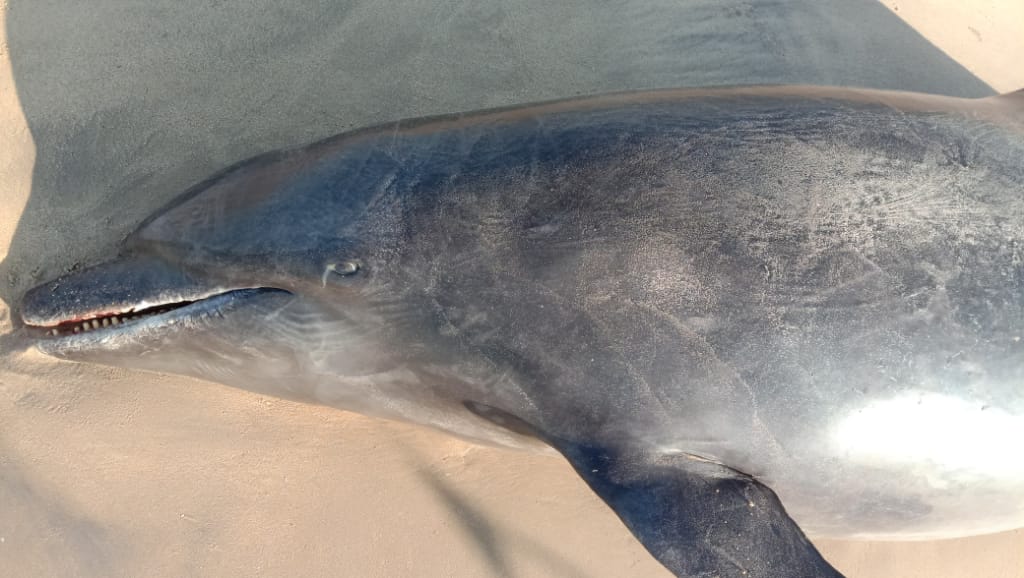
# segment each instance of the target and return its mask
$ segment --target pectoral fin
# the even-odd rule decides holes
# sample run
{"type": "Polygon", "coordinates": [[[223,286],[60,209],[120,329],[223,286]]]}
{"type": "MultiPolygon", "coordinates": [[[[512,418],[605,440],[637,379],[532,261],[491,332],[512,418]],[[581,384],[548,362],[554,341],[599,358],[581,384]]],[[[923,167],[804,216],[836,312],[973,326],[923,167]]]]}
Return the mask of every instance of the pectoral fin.
{"type": "Polygon", "coordinates": [[[466,407],[480,417],[517,433],[541,439],[561,452],[593,490],[611,507],[649,552],[677,576],[697,578],[844,578],[820,554],[790,517],[773,491],[753,478],[723,465],[684,454],[665,454],[633,449],[616,449],[570,442],[547,434],[516,416],[484,404],[466,402],[466,407]]]}
{"type": "Polygon", "coordinates": [[[602,448],[568,444],[559,448],[593,490],[611,506],[632,532],[659,561],[678,576],[734,578],[841,578],[841,574],[827,563],[787,513],[773,491],[752,478],[716,463],[691,459],[683,455],[648,455],[610,451],[602,448]]]}

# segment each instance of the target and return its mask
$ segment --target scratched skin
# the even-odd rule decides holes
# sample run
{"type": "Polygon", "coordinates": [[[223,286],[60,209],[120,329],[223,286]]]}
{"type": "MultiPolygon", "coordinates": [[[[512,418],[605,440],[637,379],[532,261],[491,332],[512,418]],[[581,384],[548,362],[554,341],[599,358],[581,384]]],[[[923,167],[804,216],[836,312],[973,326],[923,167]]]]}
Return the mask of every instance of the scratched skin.
{"type": "MultiPolygon", "coordinates": [[[[186,307],[85,333],[43,337],[39,348],[59,357],[196,376],[266,393],[425,424],[476,440],[526,447],[545,441],[563,454],[663,563],[676,572],[777,575],[790,563],[832,576],[785,514],[817,536],[944,537],[1014,528],[1024,524],[1024,462],[1015,448],[1024,430],[1022,262],[1019,244],[1024,237],[1024,133],[1019,96],[976,101],[865,91],[783,88],[640,93],[393,124],[254,159],[201,183],[143,224],[116,260],[30,291],[21,309],[29,330],[118,313],[127,302],[194,302],[186,307]],[[670,512],[654,513],[620,497],[653,478],[657,499],[678,488],[675,473],[778,493],[744,493],[751,509],[780,535],[744,535],[742,556],[721,552],[741,542],[737,537],[678,529],[670,512]],[[689,559],[664,541],[686,542],[689,559]],[[952,429],[960,444],[938,448],[952,429]]],[[[698,521],[746,523],[740,514],[719,508],[698,521]]]]}

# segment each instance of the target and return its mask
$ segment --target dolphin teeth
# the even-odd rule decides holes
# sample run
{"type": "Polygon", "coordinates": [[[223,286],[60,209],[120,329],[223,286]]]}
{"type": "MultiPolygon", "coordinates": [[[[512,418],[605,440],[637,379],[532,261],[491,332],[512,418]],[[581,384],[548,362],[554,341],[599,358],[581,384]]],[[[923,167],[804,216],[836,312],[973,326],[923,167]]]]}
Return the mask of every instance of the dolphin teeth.
{"type": "MultiPolygon", "coordinates": [[[[144,312],[132,311],[126,312],[119,315],[111,315],[104,317],[91,319],[80,321],[70,326],[64,328],[63,332],[76,334],[109,327],[133,322],[141,318],[145,318],[151,316],[164,314],[177,308],[177,305],[167,305],[148,309],[144,312]]],[[[46,329],[46,334],[53,336],[61,335],[62,330],[58,328],[46,329]]]]}

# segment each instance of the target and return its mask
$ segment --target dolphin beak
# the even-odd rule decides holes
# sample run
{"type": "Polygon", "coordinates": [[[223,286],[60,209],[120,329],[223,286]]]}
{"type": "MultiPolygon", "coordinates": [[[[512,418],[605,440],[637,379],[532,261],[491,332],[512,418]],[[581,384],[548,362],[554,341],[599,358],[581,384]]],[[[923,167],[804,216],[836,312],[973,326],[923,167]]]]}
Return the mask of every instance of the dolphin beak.
{"type": "Polygon", "coordinates": [[[40,329],[53,336],[64,332],[79,332],[124,323],[140,315],[164,312],[172,308],[224,292],[228,289],[200,282],[179,269],[158,258],[144,255],[128,255],[79,271],[73,272],[32,289],[24,297],[21,310],[22,321],[27,328],[40,329]]]}

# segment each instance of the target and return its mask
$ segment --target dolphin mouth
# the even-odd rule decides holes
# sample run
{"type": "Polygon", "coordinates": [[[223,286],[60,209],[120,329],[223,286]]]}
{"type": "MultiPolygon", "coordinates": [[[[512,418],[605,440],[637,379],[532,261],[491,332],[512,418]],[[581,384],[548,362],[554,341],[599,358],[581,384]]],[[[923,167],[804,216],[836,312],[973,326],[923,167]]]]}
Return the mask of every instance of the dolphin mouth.
{"type": "Polygon", "coordinates": [[[86,269],[73,272],[30,290],[21,302],[22,333],[46,353],[59,355],[76,351],[117,348],[143,336],[157,338],[174,328],[194,327],[202,320],[224,315],[226,311],[267,293],[292,294],[286,290],[263,286],[226,285],[200,280],[169,262],[150,255],[127,255],[86,269]]]}
{"type": "Polygon", "coordinates": [[[272,288],[255,287],[251,288],[217,291],[166,302],[158,303],[143,301],[134,305],[106,310],[85,312],[62,319],[58,318],[49,322],[37,325],[25,320],[25,327],[39,338],[59,338],[96,331],[110,331],[122,328],[130,329],[137,323],[170,320],[213,308],[218,304],[257,292],[280,291],[272,288]]]}
{"type": "Polygon", "coordinates": [[[35,325],[25,322],[25,330],[42,352],[59,356],[96,349],[118,348],[118,344],[127,343],[138,337],[164,334],[174,328],[187,328],[209,319],[217,317],[253,298],[268,294],[278,294],[291,295],[289,291],[268,287],[253,287],[229,290],[195,298],[165,303],[141,303],[136,307],[120,311],[110,311],[87,318],[72,318],[45,325],[35,325]]]}

